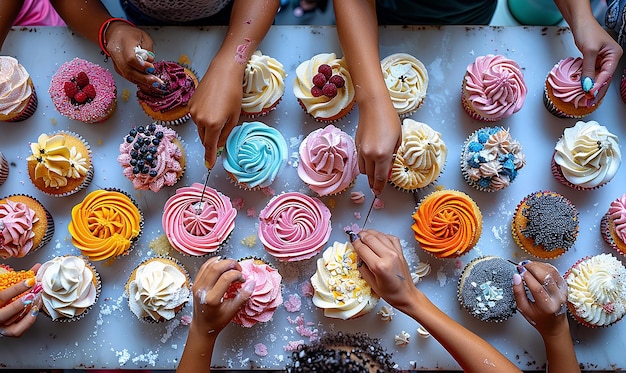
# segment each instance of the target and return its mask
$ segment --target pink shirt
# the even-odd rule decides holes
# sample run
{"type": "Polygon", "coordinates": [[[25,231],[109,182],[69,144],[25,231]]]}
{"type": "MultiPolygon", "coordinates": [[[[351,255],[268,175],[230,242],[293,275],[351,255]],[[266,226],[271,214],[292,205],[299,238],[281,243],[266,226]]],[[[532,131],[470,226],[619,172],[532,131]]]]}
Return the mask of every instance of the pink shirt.
{"type": "Polygon", "coordinates": [[[25,0],[21,10],[13,24],[17,26],[65,26],[65,22],[61,18],[54,9],[48,0],[25,0]]]}

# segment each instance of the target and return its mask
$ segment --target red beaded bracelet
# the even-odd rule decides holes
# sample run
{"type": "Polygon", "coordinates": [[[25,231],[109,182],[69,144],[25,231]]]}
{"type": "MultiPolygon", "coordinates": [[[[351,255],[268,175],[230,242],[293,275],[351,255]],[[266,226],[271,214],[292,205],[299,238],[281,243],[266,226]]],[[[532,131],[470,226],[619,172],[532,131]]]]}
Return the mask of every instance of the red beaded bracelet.
{"type": "Polygon", "coordinates": [[[106,45],[107,43],[105,37],[106,32],[111,22],[119,21],[124,22],[134,27],[137,27],[133,23],[123,18],[118,18],[114,17],[106,20],[100,27],[98,37],[99,45],[103,53],[108,57],[110,57],[110,55],[106,49],[106,45]]]}

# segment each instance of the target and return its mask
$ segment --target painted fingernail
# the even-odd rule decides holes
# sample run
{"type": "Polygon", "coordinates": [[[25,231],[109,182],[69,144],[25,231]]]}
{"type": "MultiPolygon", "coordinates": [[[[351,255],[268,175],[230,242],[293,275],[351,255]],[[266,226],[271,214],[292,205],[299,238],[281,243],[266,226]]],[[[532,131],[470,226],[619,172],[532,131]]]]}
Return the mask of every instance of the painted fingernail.
{"type": "Polygon", "coordinates": [[[153,59],[155,58],[155,56],[154,52],[150,51],[147,51],[147,53],[149,56],[150,57],[153,59]]]}
{"type": "Polygon", "coordinates": [[[31,286],[35,285],[36,281],[34,277],[33,278],[29,278],[25,280],[24,284],[28,287],[33,287],[31,286]]]}
{"type": "Polygon", "coordinates": [[[35,306],[32,307],[30,313],[31,316],[36,317],[38,315],[39,311],[39,307],[35,305],[35,306]]]}
{"type": "Polygon", "coordinates": [[[358,268],[362,267],[363,263],[363,262],[362,260],[358,260],[357,263],[357,268],[358,268]]]}
{"type": "Polygon", "coordinates": [[[590,92],[594,85],[594,81],[591,77],[587,76],[583,76],[581,79],[581,86],[583,90],[585,93],[590,92]]]}
{"type": "Polygon", "coordinates": [[[149,74],[153,74],[155,71],[154,67],[149,67],[145,69],[145,72],[149,74]]]}
{"type": "Polygon", "coordinates": [[[43,289],[43,287],[41,283],[37,283],[29,292],[35,295],[39,294],[43,289]]]}
{"type": "Polygon", "coordinates": [[[22,297],[22,301],[24,306],[25,307],[31,304],[32,304],[35,299],[36,295],[32,293],[28,293],[22,297]]]}
{"type": "Polygon", "coordinates": [[[354,242],[359,239],[359,236],[354,231],[350,230],[346,230],[345,232],[348,236],[351,243],[354,242]]]}
{"type": "Polygon", "coordinates": [[[514,274],[512,279],[513,285],[517,285],[521,284],[522,280],[520,274],[514,274]]]}

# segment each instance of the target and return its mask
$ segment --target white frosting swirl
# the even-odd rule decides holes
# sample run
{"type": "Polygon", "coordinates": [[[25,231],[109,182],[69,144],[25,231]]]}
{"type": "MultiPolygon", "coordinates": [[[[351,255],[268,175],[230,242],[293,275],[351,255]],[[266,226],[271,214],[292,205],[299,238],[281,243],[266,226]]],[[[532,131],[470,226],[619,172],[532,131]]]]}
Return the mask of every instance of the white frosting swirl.
{"type": "Polygon", "coordinates": [[[5,115],[19,111],[22,106],[26,104],[32,93],[32,89],[29,83],[30,76],[23,66],[19,64],[15,58],[7,56],[0,56],[0,114],[5,115]]]}
{"type": "Polygon", "coordinates": [[[249,114],[253,114],[260,113],[263,109],[274,105],[283,96],[285,89],[284,81],[286,73],[282,64],[275,59],[262,54],[258,49],[252,55],[245,69],[243,83],[242,111],[249,114]]]}
{"type": "Polygon", "coordinates": [[[426,68],[421,61],[409,54],[403,53],[397,53],[386,57],[381,62],[381,67],[383,71],[383,76],[393,104],[398,114],[402,116],[409,114],[419,108],[425,98],[429,80],[428,74],[426,68]]]}

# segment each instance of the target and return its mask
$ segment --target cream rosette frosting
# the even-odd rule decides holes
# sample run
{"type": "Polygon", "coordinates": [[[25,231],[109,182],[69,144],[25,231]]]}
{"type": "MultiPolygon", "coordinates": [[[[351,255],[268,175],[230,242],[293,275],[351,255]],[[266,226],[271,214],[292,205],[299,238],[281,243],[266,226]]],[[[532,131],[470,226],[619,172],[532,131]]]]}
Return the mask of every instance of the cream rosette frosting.
{"type": "Polygon", "coordinates": [[[151,319],[155,321],[166,320],[171,320],[175,315],[176,311],[182,307],[189,299],[190,294],[188,278],[178,265],[169,262],[169,260],[161,260],[157,258],[142,264],[136,269],[134,277],[128,284],[129,306],[132,312],[140,319],[151,319]]]}
{"type": "Polygon", "coordinates": [[[334,242],[332,246],[328,247],[323,253],[323,257],[317,260],[317,266],[315,274],[311,278],[311,283],[314,289],[313,302],[316,306],[324,310],[324,315],[331,318],[346,319],[356,318],[369,312],[375,307],[379,300],[379,296],[374,293],[369,285],[361,276],[357,266],[357,255],[351,243],[334,242]]]}
{"type": "Polygon", "coordinates": [[[355,92],[351,78],[344,58],[339,58],[333,53],[314,55],[311,59],[303,62],[296,68],[296,77],[293,83],[293,90],[294,94],[304,107],[309,114],[316,118],[331,118],[336,116],[354,101],[355,92]],[[341,88],[337,90],[337,95],[331,98],[324,95],[314,97],[311,92],[313,85],[313,78],[318,72],[319,66],[324,64],[329,65],[332,69],[332,74],[341,76],[345,81],[345,85],[341,88]]]}
{"type": "Polygon", "coordinates": [[[392,165],[389,181],[398,188],[411,191],[417,189],[426,187],[437,179],[444,167],[447,155],[447,148],[442,138],[440,133],[434,130],[426,124],[409,119],[404,119],[402,126],[402,141],[392,165]]]}
{"type": "Polygon", "coordinates": [[[359,173],[356,147],[352,138],[346,133],[332,125],[328,125],[327,127],[313,131],[304,139],[299,148],[300,160],[298,164],[298,175],[310,188],[321,196],[339,193],[347,189],[359,173]]]}
{"type": "Polygon", "coordinates": [[[30,75],[26,70],[15,58],[7,56],[0,56],[0,114],[7,115],[20,110],[30,97],[33,92],[29,83],[30,75]]]}
{"type": "Polygon", "coordinates": [[[557,143],[555,147],[554,161],[559,166],[564,178],[570,183],[583,188],[593,188],[598,187],[608,182],[615,176],[621,163],[621,154],[617,136],[613,134],[604,126],[595,121],[578,121],[574,127],[566,128],[562,136],[557,143]]]}
{"type": "Polygon", "coordinates": [[[287,192],[279,195],[272,199],[259,215],[259,222],[258,235],[266,250],[280,261],[297,261],[311,258],[321,251],[328,240],[331,232],[330,210],[319,199],[296,192],[287,192]]]}
{"type": "Polygon", "coordinates": [[[394,107],[399,115],[403,117],[409,115],[420,107],[426,95],[429,79],[426,68],[421,61],[409,54],[403,53],[397,53],[388,56],[381,61],[381,67],[383,72],[383,76],[391,98],[394,107]]]}
{"type": "Polygon", "coordinates": [[[95,277],[94,271],[82,258],[74,256],[61,256],[44,263],[37,272],[37,281],[41,283],[43,288],[42,295],[43,304],[47,313],[55,320],[66,318],[71,319],[81,315],[96,302],[98,295],[99,278],[95,277]]]}
{"type": "Polygon", "coordinates": [[[242,105],[241,108],[244,113],[249,114],[256,114],[260,113],[265,109],[274,105],[280,100],[284,93],[285,89],[284,81],[286,73],[282,64],[275,59],[264,54],[258,50],[252,54],[244,72],[242,105]]]}
{"type": "Polygon", "coordinates": [[[608,326],[620,320],[626,312],[626,268],[618,259],[609,254],[601,254],[588,258],[582,259],[571,268],[565,276],[568,287],[568,301],[573,309],[576,317],[593,326],[608,326]]]}

